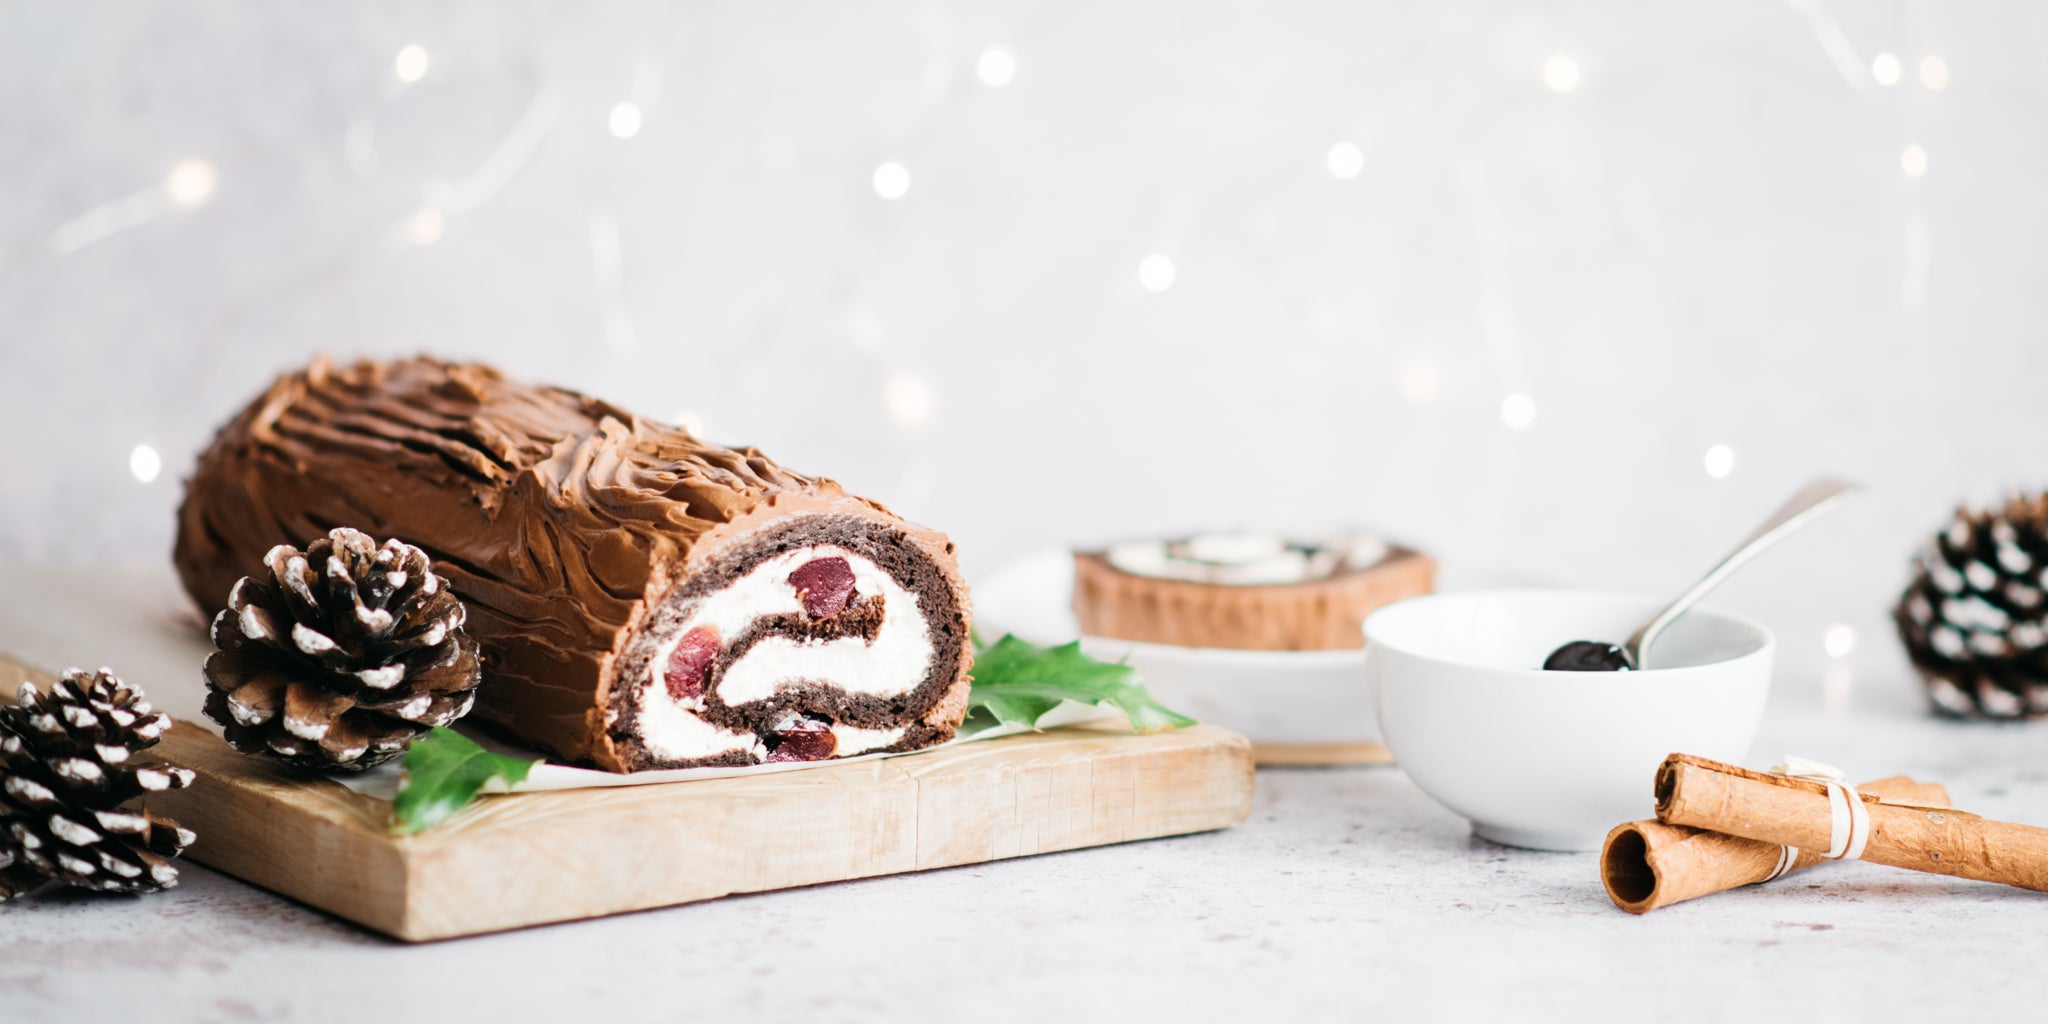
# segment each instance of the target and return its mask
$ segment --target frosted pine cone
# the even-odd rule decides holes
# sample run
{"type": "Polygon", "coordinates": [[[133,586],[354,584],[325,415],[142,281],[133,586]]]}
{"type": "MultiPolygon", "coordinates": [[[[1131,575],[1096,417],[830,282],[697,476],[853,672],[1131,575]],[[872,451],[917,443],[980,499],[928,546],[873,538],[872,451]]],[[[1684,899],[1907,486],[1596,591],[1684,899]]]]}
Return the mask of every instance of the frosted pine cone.
{"type": "Polygon", "coordinates": [[[195,839],[191,832],[145,809],[126,810],[120,805],[143,794],[188,786],[194,777],[190,770],[162,764],[129,764],[134,754],[155,744],[172,723],[169,715],[158,712],[105,668],[92,675],[74,668],[44,693],[24,683],[15,706],[0,708],[0,902],[50,881],[101,891],[142,893],[175,886],[179,874],[171,862],[195,839]]]}
{"type": "Polygon", "coordinates": [[[362,770],[402,754],[416,736],[468,713],[480,678],[478,646],[464,629],[466,610],[420,549],[393,539],[380,544],[359,531],[339,527],[301,551],[281,544],[266,555],[268,578],[246,577],[238,582],[210,630],[217,650],[203,667],[211,691],[204,709],[238,750],[266,754],[305,769],[362,770]]]}
{"type": "Polygon", "coordinates": [[[1959,509],[1951,525],[1928,544],[1893,614],[1899,633],[1937,708],[1946,714],[2004,719],[2048,717],[2048,495],[2012,496],[2002,508],[1991,510],[1959,509]]]}

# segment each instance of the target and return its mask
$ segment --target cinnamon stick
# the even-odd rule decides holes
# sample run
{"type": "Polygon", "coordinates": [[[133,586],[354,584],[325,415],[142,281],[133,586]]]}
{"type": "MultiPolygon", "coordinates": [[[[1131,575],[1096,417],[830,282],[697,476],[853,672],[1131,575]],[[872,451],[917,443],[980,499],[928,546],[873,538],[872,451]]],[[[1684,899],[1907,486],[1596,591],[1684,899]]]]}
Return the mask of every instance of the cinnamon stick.
{"type": "MultiPolygon", "coordinates": [[[[1616,907],[1640,915],[1670,904],[1769,880],[1779,861],[1783,847],[1779,845],[1650,819],[1625,823],[1609,831],[1600,860],[1603,885],[1616,907]]],[[[1896,776],[1860,785],[1857,790],[1894,803],[1944,808],[1950,803],[1946,789],[1939,784],[1918,782],[1906,776],[1896,776]]],[[[1817,852],[1801,851],[1786,873],[1815,866],[1825,859],[1817,852]]]]}
{"type": "MultiPolygon", "coordinates": [[[[1832,843],[1832,816],[1825,786],[1818,782],[1759,772],[1688,755],[1673,754],[1659,767],[1655,787],[1658,819],[1665,824],[1687,826],[1805,850],[1827,850],[1832,843]]],[[[2048,829],[1991,820],[1957,810],[1903,806],[1862,794],[1870,819],[1869,838],[1861,859],[1894,867],[2048,891],[2048,829]]]]}

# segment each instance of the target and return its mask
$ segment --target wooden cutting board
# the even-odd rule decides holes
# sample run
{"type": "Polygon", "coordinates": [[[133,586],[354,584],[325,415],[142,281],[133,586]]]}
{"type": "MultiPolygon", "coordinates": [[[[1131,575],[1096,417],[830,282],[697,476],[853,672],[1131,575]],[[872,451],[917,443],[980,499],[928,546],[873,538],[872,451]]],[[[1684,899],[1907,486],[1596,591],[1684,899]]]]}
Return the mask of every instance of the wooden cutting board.
{"type": "MultiPolygon", "coordinates": [[[[149,805],[198,833],[186,857],[408,942],[439,939],[692,902],[723,896],[958,865],[1229,827],[1245,820],[1252,806],[1253,765],[1247,741],[1230,731],[1207,725],[1147,736],[1084,726],[994,739],[918,754],[744,778],[487,797],[433,831],[407,838],[387,835],[388,803],[236,752],[201,727],[174,727],[153,752],[198,774],[192,788],[153,795],[149,805]]],[[[0,656],[0,682],[10,696],[24,678],[46,684],[50,676],[0,656]]]]}

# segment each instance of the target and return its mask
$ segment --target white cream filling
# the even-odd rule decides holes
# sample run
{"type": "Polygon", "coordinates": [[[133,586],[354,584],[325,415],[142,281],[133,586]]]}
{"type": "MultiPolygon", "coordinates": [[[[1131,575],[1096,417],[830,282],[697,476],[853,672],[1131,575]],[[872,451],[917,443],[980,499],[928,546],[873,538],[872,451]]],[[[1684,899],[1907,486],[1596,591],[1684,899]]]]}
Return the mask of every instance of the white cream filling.
{"type": "Polygon", "coordinates": [[[933,656],[933,644],[914,595],[868,559],[835,546],[821,545],[783,553],[760,563],[732,585],[705,598],[679,631],[677,638],[695,628],[710,626],[725,640],[733,639],[755,620],[766,615],[802,614],[802,603],[787,577],[802,565],[819,558],[845,558],[854,574],[856,593],[885,599],[885,617],[872,643],[854,635],[822,641],[779,635],[763,638],[727,668],[717,686],[723,702],[733,707],[768,699],[785,687],[805,681],[826,682],[850,693],[889,697],[912,692],[922,681],[933,656]]]}
{"type": "Polygon", "coordinates": [[[836,723],[831,727],[836,741],[835,756],[848,756],[884,748],[899,742],[907,731],[907,726],[885,729],[867,729],[836,723]]]}
{"type": "Polygon", "coordinates": [[[765,760],[768,752],[764,743],[756,735],[728,730],[710,723],[669,697],[663,684],[657,682],[643,697],[637,721],[640,729],[642,742],[649,750],[665,758],[677,760],[710,758],[738,751],[750,754],[755,761],[765,760]]]}
{"type": "Polygon", "coordinates": [[[871,750],[882,750],[898,742],[909,729],[909,725],[898,725],[893,729],[869,729],[837,722],[831,724],[831,755],[835,758],[851,758],[856,754],[865,754],[871,750]]]}
{"type": "MultiPolygon", "coordinates": [[[[830,730],[835,739],[834,756],[849,756],[887,747],[899,742],[908,730],[908,726],[880,729],[867,729],[840,723],[833,723],[830,730]]],[[[779,730],[786,730],[792,727],[800,716],[791,713],[775,726],[779,730]]]]}
{"type": "MultiPolygon", "coordinates": [[[[758,737],[719,728],[697,715],[704,705],[702,698],[680,701],[669,695],[663,678],[668,662],[681,638],[697,628],[711,627],[727,643],[763,616],[803,614],[802,601],[787,578],[801,566],[820,558],[845,558],[854,575],[856,594],[884,599],[884,618],[872,644],[855,635],[820,641],[780,635],[763,638],[726,669],[717,686],[724,704],[735,707],[771,698],[784,688],[809,682],[830,684],[850,693],[889,697],[910,693],[924,681],[935,649],[915,595],[867,558],[833,545],[817,545],[786,552],[762,561],[729,586],[705,597],[651,661],[642,696],[639,721],[643,742],[651,751],[676,759],[707,757],[742,749],[766,756],[758,737]]],[[[863,729],[834,723],[837,757],[888,746],[900,741],[906,729],[863,729]]]]}

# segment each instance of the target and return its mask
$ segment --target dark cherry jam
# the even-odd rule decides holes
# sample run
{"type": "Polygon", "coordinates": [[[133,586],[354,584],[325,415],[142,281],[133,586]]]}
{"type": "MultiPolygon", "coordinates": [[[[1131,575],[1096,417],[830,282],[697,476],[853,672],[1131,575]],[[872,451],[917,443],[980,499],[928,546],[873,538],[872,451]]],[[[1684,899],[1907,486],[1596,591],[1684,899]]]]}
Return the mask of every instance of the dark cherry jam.
{"type": "Polygon", "coordinates": [[[1615,644],[1590,641],[1572,641],[1557,648],[1543,663],[1542,669],[1553,671],[1598,672],[1629,671],[1634,668],[1623,648],[1615,644]]]}

